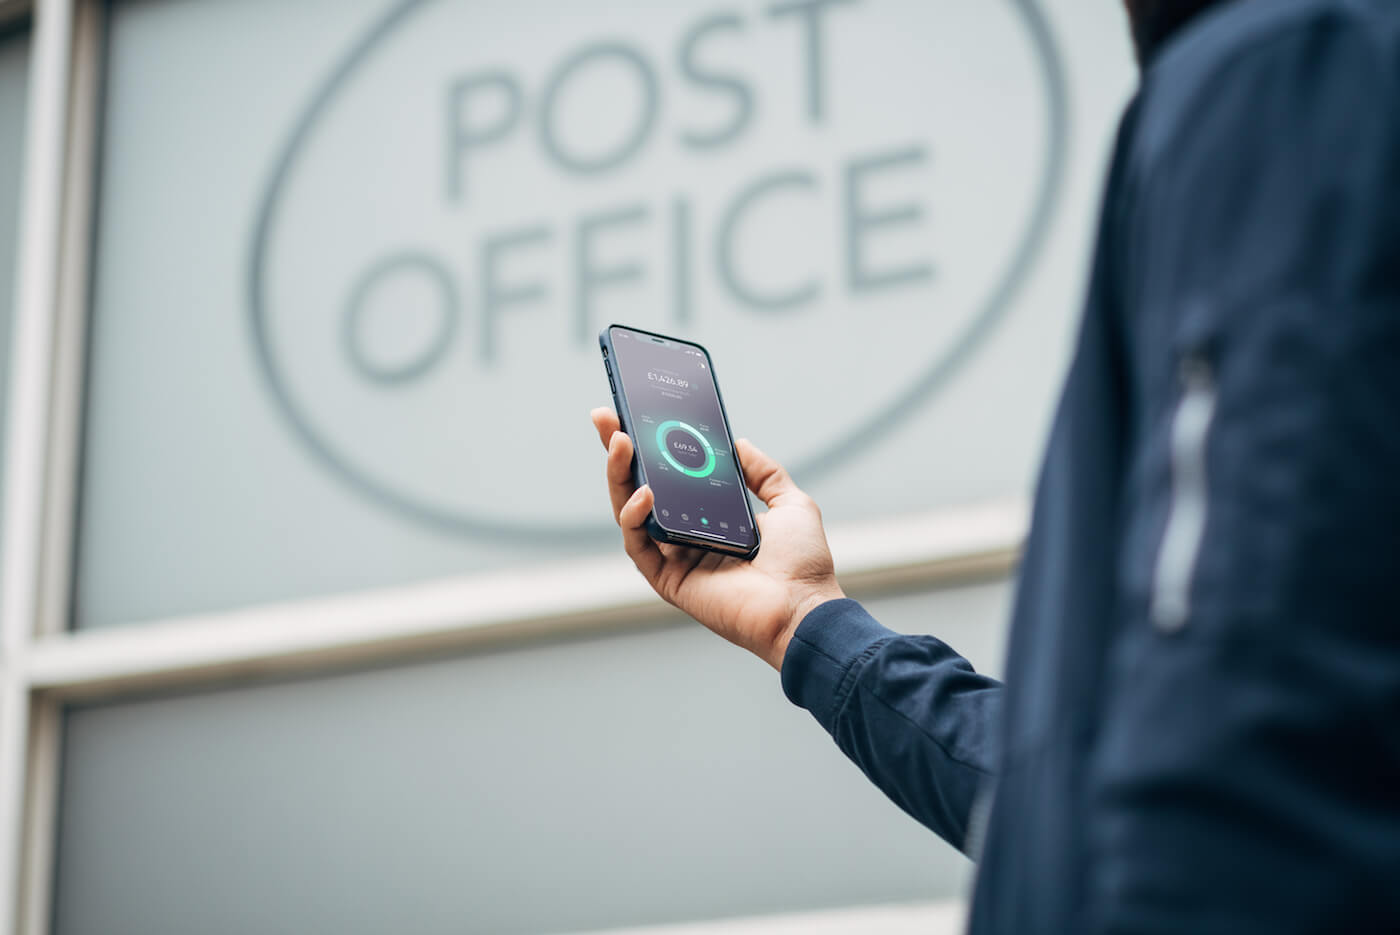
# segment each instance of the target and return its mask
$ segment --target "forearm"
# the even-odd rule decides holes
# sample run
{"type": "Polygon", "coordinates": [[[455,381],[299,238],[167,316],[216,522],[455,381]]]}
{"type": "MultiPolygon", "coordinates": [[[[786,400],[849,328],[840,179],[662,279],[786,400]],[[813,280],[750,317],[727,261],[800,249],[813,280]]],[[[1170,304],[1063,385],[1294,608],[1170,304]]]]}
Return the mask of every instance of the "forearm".
{"type": "Polygon", "coordinates": [[[1001,708],[1001,683],[975,672],[972,665],[935,637],[899,635],[881,626],[855,601],[842,600],[823,603],[805,617],[789,642],[782,669],[784,691],[795,704],[807,708],[863,772],[902,809],[960,849],[965,847],[973,802],[996,768],[995,736],[1001,708]]]}

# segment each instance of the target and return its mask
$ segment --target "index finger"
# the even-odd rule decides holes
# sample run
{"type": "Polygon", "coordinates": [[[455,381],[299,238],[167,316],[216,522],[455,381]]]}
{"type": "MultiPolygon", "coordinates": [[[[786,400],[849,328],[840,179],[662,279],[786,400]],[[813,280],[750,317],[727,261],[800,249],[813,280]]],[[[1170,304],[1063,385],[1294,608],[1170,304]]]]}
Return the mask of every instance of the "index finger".
{"type": "Polygon", "coordinates": [[[608,452],[605,471],[614,515],[621,523],[620,516],[622,508],[633,495],[636,488],[632,474],[633,447],[629,436],[621,432],[614,432],[608,444],[608,452]]]}

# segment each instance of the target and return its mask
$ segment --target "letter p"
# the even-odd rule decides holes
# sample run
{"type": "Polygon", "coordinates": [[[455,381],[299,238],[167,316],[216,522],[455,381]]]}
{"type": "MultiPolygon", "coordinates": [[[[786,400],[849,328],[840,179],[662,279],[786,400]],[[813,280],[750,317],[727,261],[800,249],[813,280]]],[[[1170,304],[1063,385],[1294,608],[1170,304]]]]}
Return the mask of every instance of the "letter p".
{"type": "Polygon", "coordinates": [[[454,81],[448,88],[446,100],[446,156],[445,191],[449,203],[459,203],[464,196],[467,154],[468,150],[497,142],[508,135],[520,120],[523,98],[520,83],[508,72],[496,71],[476,74],[454,81]],[[496,107],[491,107],[487,99],[494,94],[497,99],[496,107]]]}

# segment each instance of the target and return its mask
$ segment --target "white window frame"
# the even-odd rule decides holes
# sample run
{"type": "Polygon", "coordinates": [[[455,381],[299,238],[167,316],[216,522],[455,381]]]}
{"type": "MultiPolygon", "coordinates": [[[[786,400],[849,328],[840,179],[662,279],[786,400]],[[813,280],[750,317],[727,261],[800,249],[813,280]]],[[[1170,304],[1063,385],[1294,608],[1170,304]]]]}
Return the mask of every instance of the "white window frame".
{"type": "MultiPolygon", "coordinates": [[[[30,71],[11,358],[0,582],[0,926],[23,935],[49,932],[63,707],[72,700],[104,701],[157,687],[210,684],[252,674],[310,672],[540,637],[660,623],[673,618],[620,554],[362,592],[88,631],[68,631],[79,460],[95,171],[97,163],[104,5],[98,0],[0,0],[0,24],[32,14],[30,71]]],[[[861,597],[914,587],[930,589],[1006,577],[1014,566],[1029,522],[1026,498],[1021,497],[834,528],[829,533],[844,587],[861,597]]]]}

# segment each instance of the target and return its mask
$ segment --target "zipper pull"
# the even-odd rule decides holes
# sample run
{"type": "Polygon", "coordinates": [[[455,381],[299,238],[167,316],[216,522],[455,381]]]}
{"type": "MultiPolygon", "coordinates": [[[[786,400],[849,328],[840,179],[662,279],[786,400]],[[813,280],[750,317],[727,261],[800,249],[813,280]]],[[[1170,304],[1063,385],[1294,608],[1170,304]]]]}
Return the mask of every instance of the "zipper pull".
{"type": "Polygon", "coordinates": [[[1190,615],[1190,594],[1208,517],[1209,481],[1206,454],[1207,443],[1216,408],[1216,383],[1210,362],[1199,354],[1183,358],[1180,371],[1182,393],[1172,420],[1170,445],[1171,499],[1166,526],[1158,553],[1150,614],[1154,624],[1161,632],[1174,633],[1185,627],[1190,615]]]}

